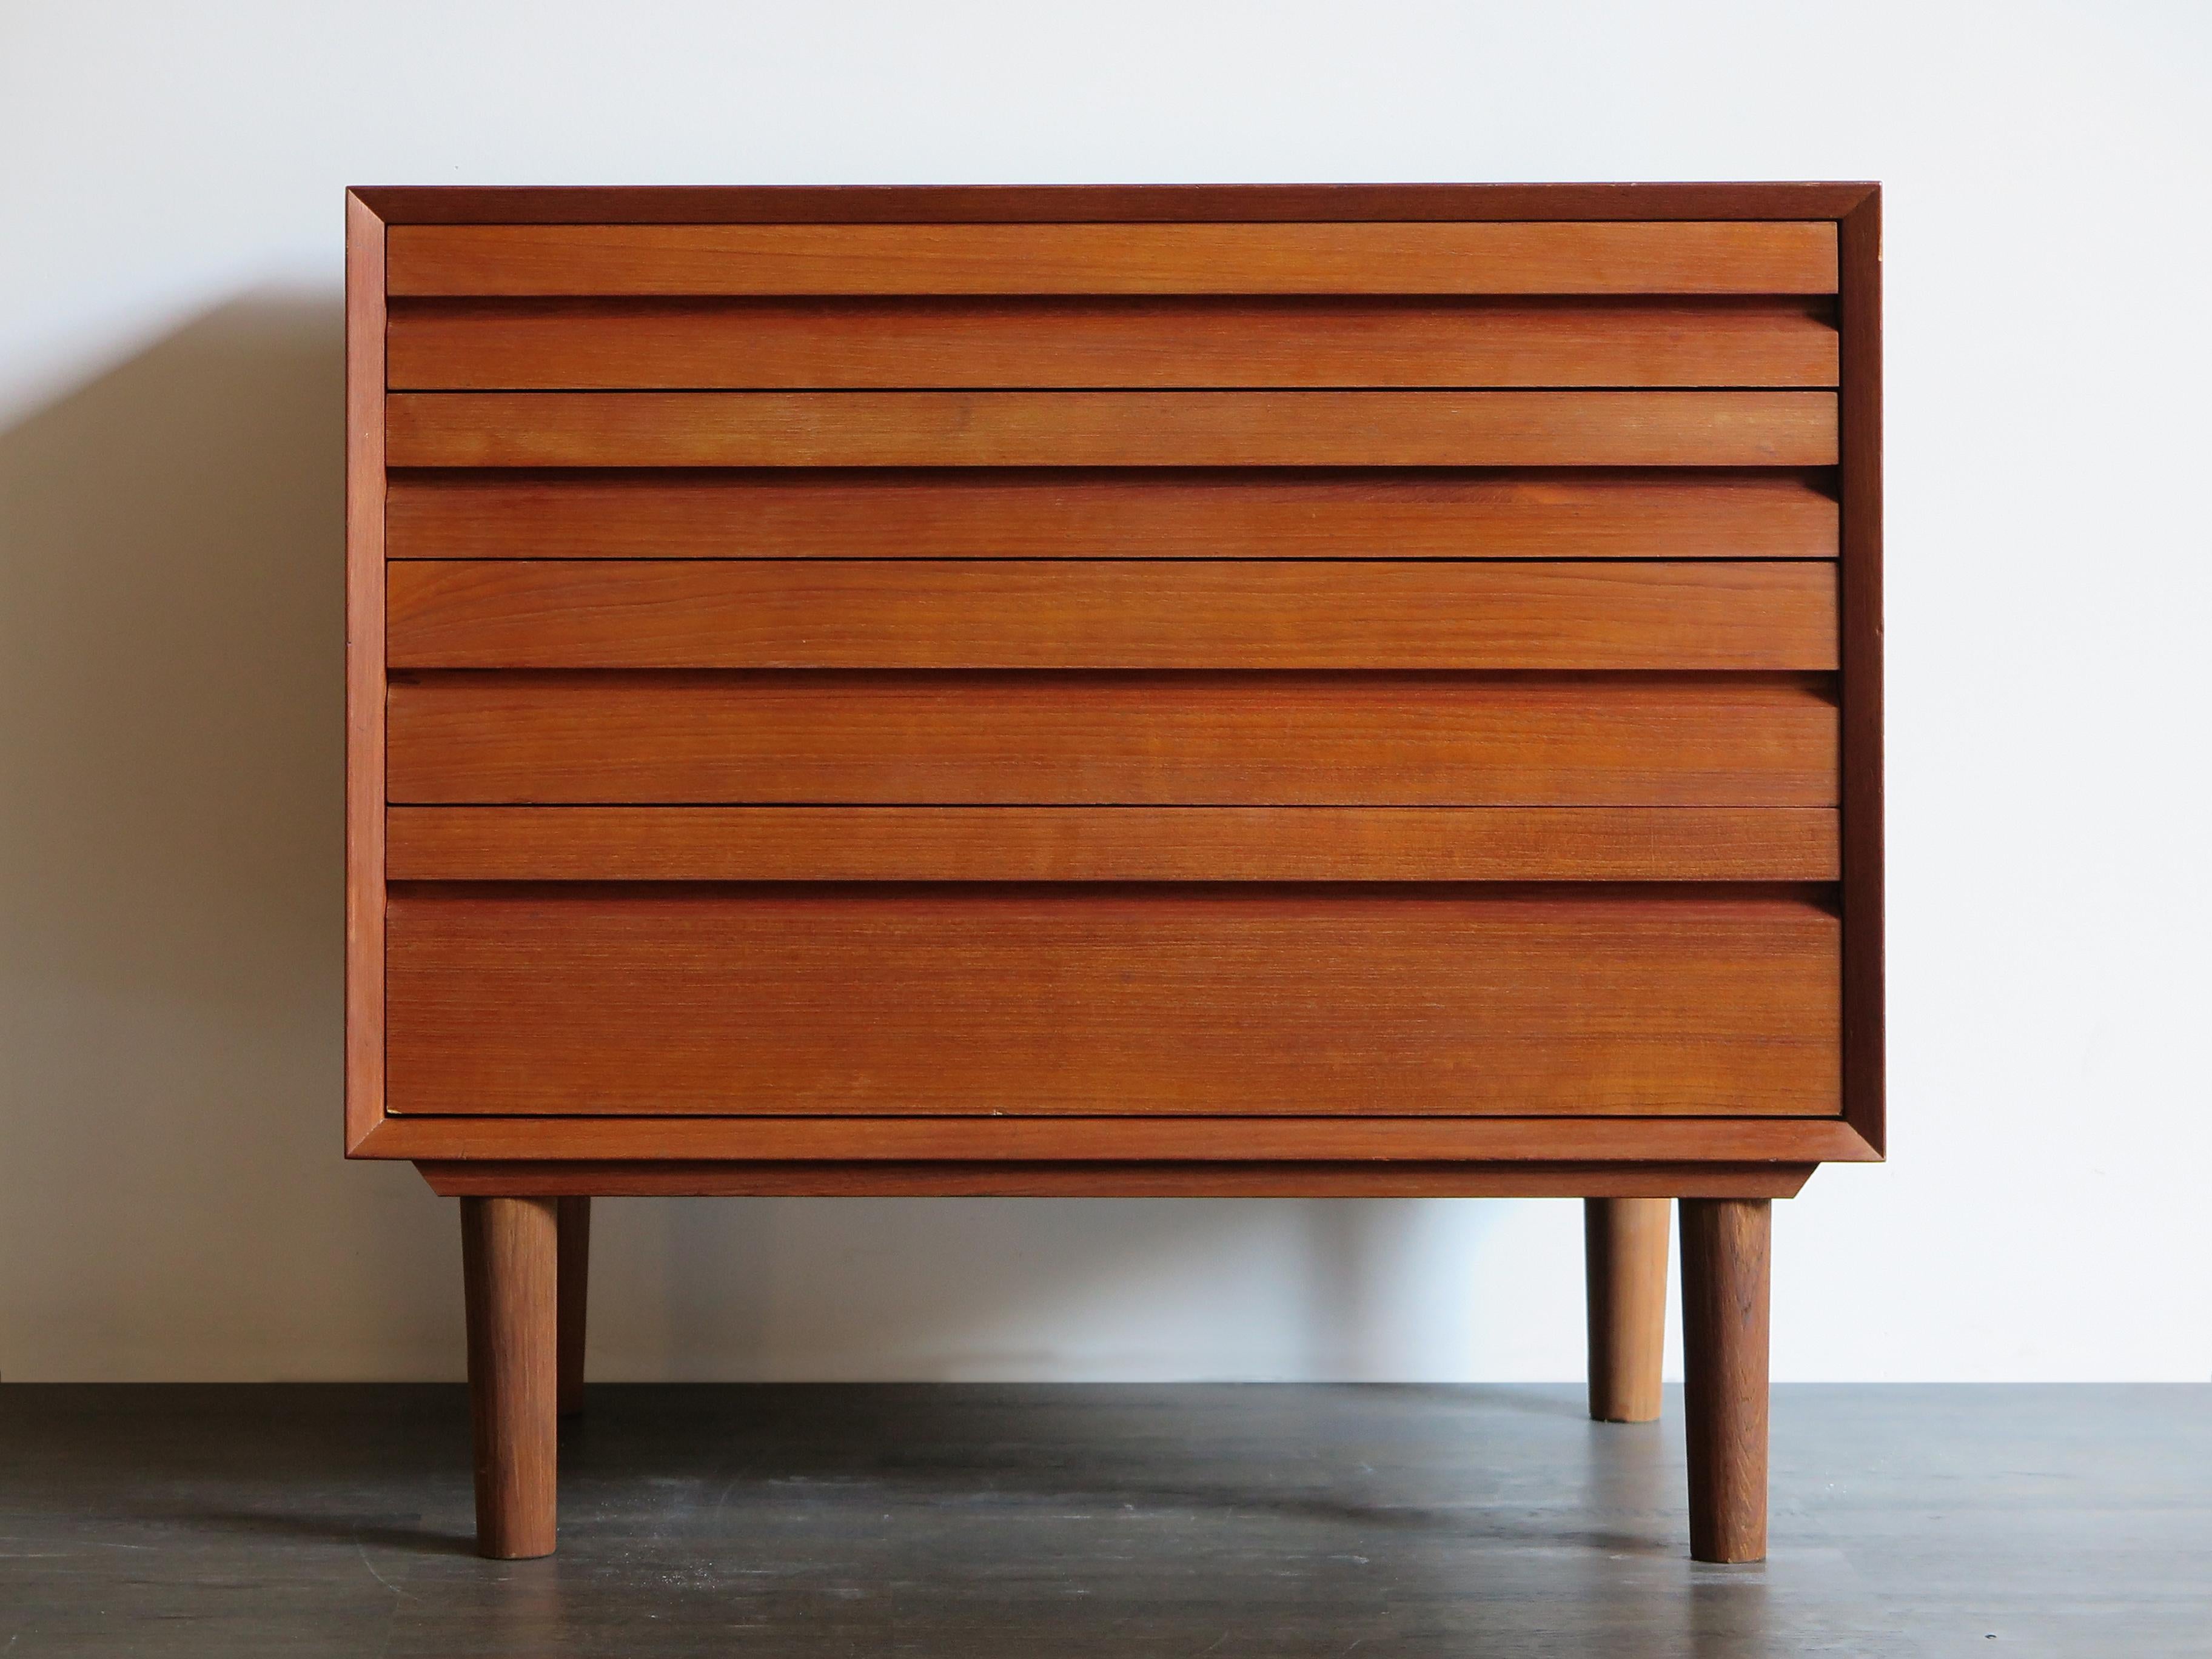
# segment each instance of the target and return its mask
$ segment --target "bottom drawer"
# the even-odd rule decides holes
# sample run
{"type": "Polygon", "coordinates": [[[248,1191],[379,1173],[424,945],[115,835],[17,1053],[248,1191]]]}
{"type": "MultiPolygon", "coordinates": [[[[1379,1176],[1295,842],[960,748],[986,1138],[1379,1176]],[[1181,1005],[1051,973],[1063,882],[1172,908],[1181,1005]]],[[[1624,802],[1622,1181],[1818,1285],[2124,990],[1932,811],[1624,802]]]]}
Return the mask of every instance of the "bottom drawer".
{"type": "Polygon", "coordinates": [[[1810,889],[1729,888],[793,886],[486,885],[394,886],[387,909],[387,1110],[404,1114],[923,1114],[1834,1115],[1838,1109],[1839,926],[1810,889]]]}

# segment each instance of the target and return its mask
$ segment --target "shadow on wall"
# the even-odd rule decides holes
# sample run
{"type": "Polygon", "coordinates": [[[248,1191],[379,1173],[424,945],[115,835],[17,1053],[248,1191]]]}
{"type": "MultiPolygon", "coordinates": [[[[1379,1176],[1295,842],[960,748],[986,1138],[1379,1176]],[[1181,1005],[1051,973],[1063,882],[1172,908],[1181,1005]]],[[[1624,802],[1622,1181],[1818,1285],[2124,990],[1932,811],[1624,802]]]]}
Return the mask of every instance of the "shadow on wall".
{"type": "Polygon", "coordinates": [[[210,312],[131,360],[0,434],[0,1025],[8,1057],[0,1119],[0,1364],[9,1376],[168,1376],[329,1374],[328,1365],[368,1364],[405,1309],[348,1249],[372,1211],[392,1208],[398,1182],[340,1184],[337,1123],[342,921],[342,307],[336,294],[252,293],[210,312]]]}
{"type": "Polygon", "coordinates": [[[332,303],[301,297],[244,299],[209,313],[125,365],[0,436],[0,534],[5,534],[5,722],[9,934],[52,992],[199,1006],[226,1018],[264,1017],[285,1002],[314,1012],[331,969],[337,902],[329,879],[341,842],[342,465],[337,428],[342,395],[339,317],[332,303]]]}
{"type": "MultiPolygon", "coordinates": [[[[458,1234],[450,1212],[404,1165],[344,1165],[340,1155],[343,815],[343,313],[337,293],[249,293],[0,434],[0,1377],[101,1379],[389,1378],[459,1375],[458,1234]]],[[[1363,1285],[1389,1273],[1386,1206],[1330,1215],[1303,1205],[757,1200],[602,1206],[592,1362],[601,1376],[931,1377],[1356,1372],[1363,1285]]]]}

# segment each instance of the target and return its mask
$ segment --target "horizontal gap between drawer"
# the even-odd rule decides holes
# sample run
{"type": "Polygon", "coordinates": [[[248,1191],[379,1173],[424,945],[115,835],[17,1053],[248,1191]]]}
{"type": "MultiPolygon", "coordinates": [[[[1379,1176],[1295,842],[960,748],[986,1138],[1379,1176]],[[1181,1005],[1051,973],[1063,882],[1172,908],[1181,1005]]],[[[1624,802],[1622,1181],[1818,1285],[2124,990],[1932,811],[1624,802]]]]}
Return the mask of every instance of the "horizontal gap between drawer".
{"type": "Polygon", "coordinates": [[[1113,295],[1007,293],[635,294],[392,295],[389,313],[473,320],[520,316],[592,318],[811,313],[834,317],[962,315],[997,313],[1055,317],[1087,313],[1104,315],[1277,313],[1485,312],[1545,313],[1669,312],[1728,313],[1788,313],[1834,324],[1838,302],[1833,294],[1767,293],[1133,293],[1113,295]]]}
{"type": "Polygon", "coordinates": [[[878,807],[830,802],[717,803],[660,801],[636,803],[617,808],[586,803],[546,803],[520,806],[504,803],[447,803],[418,806],[405,803],[391,803],[392,809],[429,811],[469,810],[531,811],[678,811],[723,810],[773,812],[882,811],[974,813],[978,815],[1019,812],[1118,812],[1197,813],[1237,811],[1280,813],[1368,811],[1443,814],[1498,811],[1540,811],[1557,814],[1631,812],[1833,812],[1836,809],[1751,805],[1722,808],[1591,805],[1550,805],[1537,804],[1475,806],[1431,805],[1377,807],[1357,802],[1311,802],[1254,806],[1229,804],[1171,805],[1139,806],[1103,803],[1032,807],[956,802],[919,802],[878,807]]]}
{"type": "Polygon", "coordinates": [[[817,492],[848,488],[878,490],[932,487],[946,491],[987,492],[995,487],[1028,491],[1042,487],[1107,486],[1115,492],[1140,491],[1156,483],[1186,489],[1279,490],[1297,487],[1340,489],[1385,487],[1393,491],[1449,488],[1509,489],[1517,485],[1550,490],[1635,487],[1684,490],[1727,486],[1775,491],[1802,487],[1835,501],[1839,494],[1835,465],[1314,465],[1113,466],[1048,465],[1015,468],[904,466],[837,468],[725,465],[642,466],[619,468],[541,466],[459,467],[391,465],[385,477],[392,488],[459,494],[475,489],[507,490],[527,485],[556,489],[563,484],[640,491],[698,486],[741,490],[748,487],[817,492]]]}
{"type": "MultiPolygon", "coordinates": [[[[1546,382],[1504,386],[1477,382],[1409,385],[1377,382],[1291,386],[1238,382],[1161,386],[1136,382],[1107,385],[1055,384],[1012,386],[726,386],[708,384],[586,387],[511,386],[386,389],[389,396],[435,408],[441,402],[497,398],[552,407],[558,402],[633,400],[632,406],[659,398],[725,400],[738,407],[749,399],[764,406],[771,400],[905,400],[918,409],[925,400],[950,399],[987,403],[1026,399],[1170,400],[1232,397],[1285,403],[1349,396],[1405,402],[1417,409],[1422,400],[1476,397],[1505,399],[1526,398],[1692,400],[1718,397],[1777,398],[1833,397],[1834,383],[1800,386],[1723,382],[1678,386],[1624,382],[1546,382]]],[[[1565,462],[1544,463],[1468,463],[1470,469],[1516,471],[1542,466],[1561,469],[1616,470],[1620,464],[1565,462]]],[[[1404,465],[1456,471],[1448,464],[1432,462],[1230,464],[1226,466],[1279,465],[1335,466],[1404,465]]],[[[1737,471],[1746,464],[1685,462],[1680,470],[1737,471]]],[[[1832,465],[1835,463],[1777,462],[1776,466],[1832,465]]],[[[434,464],[416,463],[410,470],[434,471],[434,464]]],[[[1650,464],[1655,470],[1678,470],[1668,464],[1650,464]]],[[[1081,465],[1047,461],[1040,465],[1081,465]]]]}
{"type": "Polygon", "coordinates": [[[1485,811],[1758,811],[1793,812],[1838,811],[1835,805],[1813,806],[1757,803],[1724,806],[1659,805],[1627,801],[1611,803],[1486,802],[1470,804],[1437,803],[1376,803],[1357,800],[1252,803],[1231,800],[1188,803],[1133,803],[1106,800],[1030,803],[981,803],[961,800],[878,802],[823,800],[718,801],[664,799],[631,802],[552,801],[520,803],[509,800],[386,801],[387,810],[515,811],[885,811],[988,812],[1054,811],[1110,812],[1219,811],[1314,812],[1368,811],[1445,813],[1485,811]]]}
{"type": "Polygon", "coordinates": [[[1556,687],[1583,680],[1608,689],[1644,684],[1655,689],[1783,687],[1832,694],[1840,675],[1835,671],[1588,669],[1159,669],[1156,668],[886,669],[608,669],[464,667],[390,670],[387,680],[393,684],[480,681],[493,677],[539,684],[606,684],[623,680],[666,687],[686,682],[711,685],[838,680],[928,686],[965,678],[989,683],[1068,684],[1152,681],[1200,688],[1209,683],[1278,683],[1295,679],[1339,686],[1364,683],[1492,684],[1556,687]]]}
{"type": "Polygon", "coordinates": [[[910,896],[959,896],[983,903],[1050,902],[1079,905],[1090,896],[1268,906],[1285,900],[1468,904],[1589,906],[1617,898],[1644,908],[1656,903],[1802,906],[1836,915],[1837,883],[1824,881],[1701,881],[1676,883],[1533,881],[1468,882],[1290,881],[1106,881],[1074,884],[1035,881],[455,881],[393,880],[385,884],[392,897],[461,902],[565,900],[620,905],[629,901],[727,902],[751,895],[894,903],[910,896]]]}
{"type": "Polygon", "coordinates": [[[1538,566],[1730,565],[1736,566],[1796,564],[1834,566],[1837,557],[1801,554],[1732,554],[1692,558],[1685,556],[1620,557],[1601,555],[1531,556],[1343,554],[1305,558],[1262,555],[1030,555],[997,556],[952,553],[909,556],[840,555],[826,558],[788,554],[679,556],[643,551],[634,554],[599,556],[485,554],[392,555],[385,561],[389,565],[496,564],[523,566],[566,564],[623,565],[669,562],[672,557],[698,564],[809,564],[834,563],[927,566],[935,564],[1038,562],[1066,567],[1090,564],[1194,565],[1487,565],[1514,563],[1538,566]]]}
{"type": "Polygon", "coordinates": [[[444,491],[522,484],[617,484],[624,489],[653,489],[688,484],[835,489],[842,484],[884,489],[913,483],[985,492],[994,482],[1028,489],[1041,484],[1108,484],[1120,489],[1168,483],[1177,489],[1316,487],[1355,487],[1382,483],[1405,489],[1427,484],[1458,484],[1462,487],[1603,487],[1611,484],[1694,489],[1721,483],[1771,489],[1819,487],[1832,499],[1838,491],[1834,465],[1798,465],[1795,467],[1600,467],[1596,465],[1390,465],[1386,467],[1346,467],[1343,465],[1231,465],[1228,467],[1091,467],[1064,463],[1037,467],[416,467],[393,464],[384,471],[388,483],[444,491]]]}

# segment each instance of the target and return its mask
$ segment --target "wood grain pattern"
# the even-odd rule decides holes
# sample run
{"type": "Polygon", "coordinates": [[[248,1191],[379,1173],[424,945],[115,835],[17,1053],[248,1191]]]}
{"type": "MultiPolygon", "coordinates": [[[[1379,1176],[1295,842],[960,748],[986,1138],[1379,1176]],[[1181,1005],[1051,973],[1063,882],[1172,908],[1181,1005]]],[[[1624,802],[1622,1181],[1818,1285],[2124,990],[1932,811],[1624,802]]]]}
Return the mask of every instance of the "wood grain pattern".
{"type": "Polygon", "coordinates": [[[1836,394],[1825,392],[392,392],[386,398],[387,464],[401,467],[1121,466],[1828,466],[1837,460],[1836,394]]]}
{"type": "Polygon", "coordinates": [[[381,1118],[383,1098],[385,696],[386,690],[384,384],[385,225],[359,198],[349,193],[346,204],[345,254],[345,813],[344,1139],[350,1155],[381,1118]]]}
{"type": "Polygon", "coordinates": [[[1762,1560],[1766,1553],[1768,1462],[1771,1204],[1764,1199],[1689,1198],[1680,1203],[1686,1410],[1692,1556],[1698,1560],[1726,1564],[1762,1560]]]}
{"type": "Polygon", "coordinates": [[[394,804],[1692,805],[1817,807],[1836,804],[1836,714],[1821,679],[1793,677],[1127,674],[842,674],[452,673],[393,675],[388,695],[389,793],[394,804]]]}
{"type": "Polygon", "coordinates": [[[389,906],[388,1109],[433,1114],[1332,1114],[1819,1115],[1837,1110],[1837,923],[1825,909],[1784,890],[1241,887],[1195,888],[447,888],[395,891],[389,906]]]}
{"type": "Polygon", "coordinates": [[[386,1119],[369,1139],[374,1157],[471,1161],[693,1161],[873,1164],[1216,1162],[1577,1162],[1640,1164],[1696,1163],[1793,1164],[1877,1161],[1873,1150],[1839,1117],[1335,1117],[1277,1118],[1126,1115],[1115,1117],[657,1117],[408,1116],[386,1119]]]}
{"type": "Polygon", "coordinates": [[[975,223],[1382,222],[1836,220],[1848,214],[1876,187],[1865,182],[1687,182],[832,186],[355,186],[355,191],[389,222],[398,224],[975,223]]]}
{"type": "Polygon", "coordinates": [[[1845,1024],[1845,1099],[1852,1122],[1877,1149],[1886,1145],[1886,1003],[1881,260],[1881,199],[1876,190],[1844,222],[1840,230],[1848,272],[1843,303],[1849,344],[1842,407],[1844,418],[1843,484],[1845,543],[1842,568],[1842,757],[1845,834],[1843,906],[1846,930],[1845,1024]]]}
{"type": "Polygon", "coordinates": [[[1589,1195],[1584,1205],[1585,1269],[1589,1415],[1598,1421],[1642,1423],[1657,1420],[1662,1405],[1668,1273],[1668,1239],[1672,1217],[1668,1194],[1662,1196],[1589,1195]]]}
{"type": "Polygon", "coordinates": [[[1662,300],[1641,297],[1600,300],[401,300],[388,319],[388,384],[403,390],[1385,387],[1825,387],[1837,384],[1838,345],[1832,298],[1662,300]]]}
{"type": "Polygon", "coordinates": [[[854,881],[1833,881],[1838,872],[1836,812],[1829,809],[913,807],[401,807],[387,812],[387,871],[392,880],[854,881]]]}
{"type": "Polygon", "coordinates": [[[1836,228],[1823,222],[1549,222],[1443,223],[775,225],[395,225],[391,236],[389,283],[392,295],[1540,295],[1826,294],[1836,290],[1836,228]]]}
{"type": "Polygon", "coordinates": [[[392,558],[1423,558],[1834,559],[1838,549],[1838,508],[1822,474],[1801,471],[1554,471],[1084,470],[1043,468],[1012,471],[400,472],[390,483],[388,538],[392,558]]]}
{"type": "Polygon", "coordinates": [[[1836,575],[1832,562],[1456,562],[857,561],[411,561],[390,567],[386,651],[393,668],[929,669],[1832,670],[1837,665],[1836,575]]]}
{"type": "Polygon", "coordinates": [[[1813,1172],[1808,1164],[1395,1163],[946,1163],[888,1164],[702,1162],[616,1163],[574,1161],[529,1163],[426,1161],[416,1166],[434,1191],[443,1196],[509,1194],[615,1196],[744,1196],[1437,1197],[1573,1197],[1598,1194],[1625,1200],[1690,1196],[1791,1197],[1813,1172]]]}
{"type": "MultiPolygon", "coordinates": [[[[789,473],[726,467],[720,459],[679,466],[561,471],[401,469],[390,478],[386,551],[393,559],[1833,559],[1843,536],[1864,536],[1879,520],[1835,500],[1838,475],[1846,504],[1864,441],[1841,430],[1852,419],[1851,320],[1869,307],[1840,300],[1844,341],[1835,372],[1844,385],[1825,459],[1776,466],[1765,456],[1725,469],[1528,463],[1535,471],[1504,471],[1455,454],[1449,465],[1190,467],[1188,444],[1158,465],[951,466],[944,471],[878,468],[872,456],[852,470],[802,465],[789,473]]],[[[1824,730],[1825,751],[1785,792],[1799,805],[1760,809],[1692,789],[1669,798],[1706,801],[1663,811],[1553,808],[1526,801],[1498,811],[1311,806],[1285,812],[1143,805],[1113,811],[957,805],[501,809],[392,807],[388,833],[419,836],[431,866],[525,854],[532,868],[574,872],[539,878],[588,882],[594,863],[616,859],[633,880],[721,879],[730,871],[781,866],[799,881],[821,870],[895,883],[904,859],[957,880],[1004,853],[1041,880],[1124,880],[1110,872],[1159,869],[1167,852],[1182,862],[1173,878],[1203,883],[1221,860],[1251,881],[1279,862],[1340,880],[1299,862],[1332,851],[1275,822],[1340,820],[1330,826],[1349,846],[1333,849],[1359,860],[1496,873],[1455,879],[1513,880],[1515,870],[1573,866],[1586,873],[1547,879],[1602,881],[1610,868],[1674,883],[1712,867],[1741,871],[1770,859],[1772,881],[1838,870],[1838,793],[1855,811],[1851,738],[1837,755],[1838,722],[1848,725],[1869,633],[1859,629],[1854,654],[1852,576],[1847,567],[1839,617],[1841,697],[1847,713],[1834,708],[1838,681],[1751,677],[1747,690],[1789,693],[1794,714],[1810,715],[1824,730]],[[814,832],[824,844],[804,847],[797,816],[881,815],[874,833],[896,835],[896,845],[865,847],[858,828],[814,832]],[[1734,846],[1722,819],[1742,821],[1734,846]],[[1469,820],[1480,834],[1437,822],[1469,820]]],[[[580,376],[622,374],[611,357],[671,375],[680,366],[673,339],[727,377],[818,376],[864,395],[871,373],[900,380],[943,371],[1010,385],[1041,353],[1073,384],[1109,388],[1144,331],[1165,329],[1177,343],[1167,375],[1210,374],[1221,363],[1243,374],[1332,378],[1356,360],[1417,378],[1421,366],[1380,348],[1379,337],[1419,319],[1480,316],[1492,327],[1449,373],[1532,378],[1547,350],[1540,325],[1576,316],[1590,329],[1574,350],[1629,352],[1630,324],[1724,313],[1746,329],[1792,318],[1802,346],[1813,325],[1836,342],[1824,299],[1748,297],[1717,302],[1644,295],[1642,298],[595,301],[580,311],[563,299],[481,304],[401,301],[393,337],[406,334],[416,318],[462,331],[447,337],[449,348],[469,337],[465,326],[525,319],[538,349],[558,356],[559,342],[587,313],[592,330],[611,319],[628,332],[612,349],[602,336],[599,369],[586,347],[580,376]],[[1270,327],[1293,319],[1323,333],[1303,366],[1270,327]],[[815,325],[835,315],[872,330],[867,349],[826,340],[815,325]],[[1236,315],[1243,337],[1221,340],[1211,362],[1184,362],[1207,349],[1207,325],[1236,315]],[[992,337],[971,331],[968,349],[986,360],[957,361],[957,320],[989,316],[992,337]],[[750,340],[736,332],[743,316],[750,340]]],[[[1858,214],[1859,270],[1878,286],[1879,268],[1863,258],[1877,199],[1868,186],[962,191],[368,191],[363,206],[380,204],[400,221],[585,218],[605,222],[672,216],[679,222],[1008,222],[1024,235],[1035,226],[1020,222],[1064,220],[1082,228],[1116,216],[1199,228],[1293,218],[1395,221],[1388,232],[1425,216],[1494,222],[1537,216],[1754,221],[1776,216],[1832,220],[1858,214]]],[[[566,1159],[595,1148],[602,1156],[756,1156],[766,1133],[774,1158],[810,1148],[821,1158],[874,1160],[898,1143],[939,1160],[990,1121],[860,1119],[827,1125],[858,1139],[809,1139],[825,1132],[820,1121],[508,1118],[374,1120],[349,1140],[365,1153],[406,1157],[426,1147],[461,1148],[463,1157],[512,1156],[518,1148],[566,1159]]],[[[1558,1125],[1577,1132],[1585,1122],[1648,1155],[1646,1132],[1688,1132],[1688,1157],[1711,1158],[1728,1137],[1746,1130],[1787,1137],[1802,1163],[1814,1158],[1870,1156],[1856,1127],[1870,1121],[1878,1140],[1879,1099],[1873,1119],[1475,1120],[1514,1158],[1549,1150],[1556,1160],[1558,1125]]],[[[593,686],[628,696],[648,681],[715,694],[766,690],[771,678],[745,672],[402,674],[394,702],[471,681],[479,691],[526,683],[540,690],[593,686]]],[[[1143,1132],[1144,1121],[1062,1117],[1043,1124],[1032,1156],[1058,1165],[1061,1147],[1073,1145],[1089,1157],[1118,1146],[1149,1160],[1193,1143],[1112,1140],[1143,1132]]],[[[694,742],[698,752],[671,769],[672,775],[726,775],[726,726],[708,721],[663,750],[694,742]]],[[[1200,1137],[1207,1158],[1226,1158],[1257,1125],[1194,1117],[1170,1121],[1175,1133],[1200,1137]]],[[[880,692],[899,690],[900,676],[841,670],[787,676],[836,698],[866,681],[880,692]]],[[[1656,383],[1693,368],[1668,357],[1663,331],[1646,334],[1628,362],[1656,383]]],[[[1128,684],[1182,692],[1237,677],[1132,673],[1128,684]]],[[[1358,1141],[1347,1158],[1401,1157],[1413,1142],[1358,1141]]],[[[1856,590],[1861,617],[1879,620],[1878,567],[1856,590]]],[[[977,769],[1022,769],[1032,756],[1004,744],[977,769]]],[[[1115,766],[1135,752],[1126,728],[1102,745],[1115,766]]],[[[1337,1133],[1320,1121],[1293,1122],[1265,1135],[1337,1133]]],[[[1847,290],[1851,225],[1843,227],[1837,280],[1847,290]]],[[[831,766],[848,776],[868,772],[865,754],[831,766]]],[[[955,693],[974,690],[982,676],[951,674],[955,693]]],[[[1712,682],[1698,679],[1663,690],[1717,693],[1712,682]]],[[[1784,744],[1801,758],[1814,754],[1823,739],[1784,744]]],[[[549,388],[571,374],[566,365],[540,370],[549,388]]],[[[1361,694],[1389,676],[1350,673],[1361,694]]],[[[888,755],[899,726],[891,715],[879,748],[888,755]]],[[[984,1156],[1004,1159],[1012,1144],[991,1140],[984,1156]]],[[[1872,1005],[1879,1042],[1879,951],[1872,1005]]],[[[1638,693],[1660,694],[1655,680],[1632,680],[1638,693]]],[[[1060,759],[1070,758],[1059,734],[1047,734],[1060,759]]],[[[1020,672],[995,677],[1008,682],[1053,678],[1020,672]]],[[[1571,375],[1575,352],[1553,360],[1571,375]]],[[[1708,746],[1724,752],[1734,746],[1725,735],[1708,746]]]]}
{"type": "Polygon", "coordinates": [[[555,1549],[556,1524],[557,1323],[557,1236],[554,1200],[538,1196],[469,1196],[460,1202],[478,1549],[484,1557],[503,1559],[543,1557],[555,1549]]]}

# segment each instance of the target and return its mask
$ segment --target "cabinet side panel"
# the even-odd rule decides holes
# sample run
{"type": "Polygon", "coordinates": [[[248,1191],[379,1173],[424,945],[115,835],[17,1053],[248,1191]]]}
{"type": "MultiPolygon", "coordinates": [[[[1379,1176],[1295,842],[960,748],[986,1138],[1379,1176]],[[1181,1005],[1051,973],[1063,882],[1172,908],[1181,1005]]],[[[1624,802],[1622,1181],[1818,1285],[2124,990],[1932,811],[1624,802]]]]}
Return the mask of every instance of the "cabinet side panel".
{"type": "Polygon", "coordinates": [[[345,1140],[350,1153],[382,1120],[384,1106],[385,441],[385,223],[358,196],[347,197],[346,259],[346,365],[347,482],[346,508],[346,865],[345,1140]]]}
{"type": "Polygon", "coordinates": [[[1842,817],[1844,1030],[1844,1094],[1847,1121],[1880,1153],[1886,1146],[1885,858],[1883,719],[1881,248],[1879,192],[1869,196],[1840,222],[1842,362],[1840,403],[1842,539],[1840,573],[1842,817]]]}

